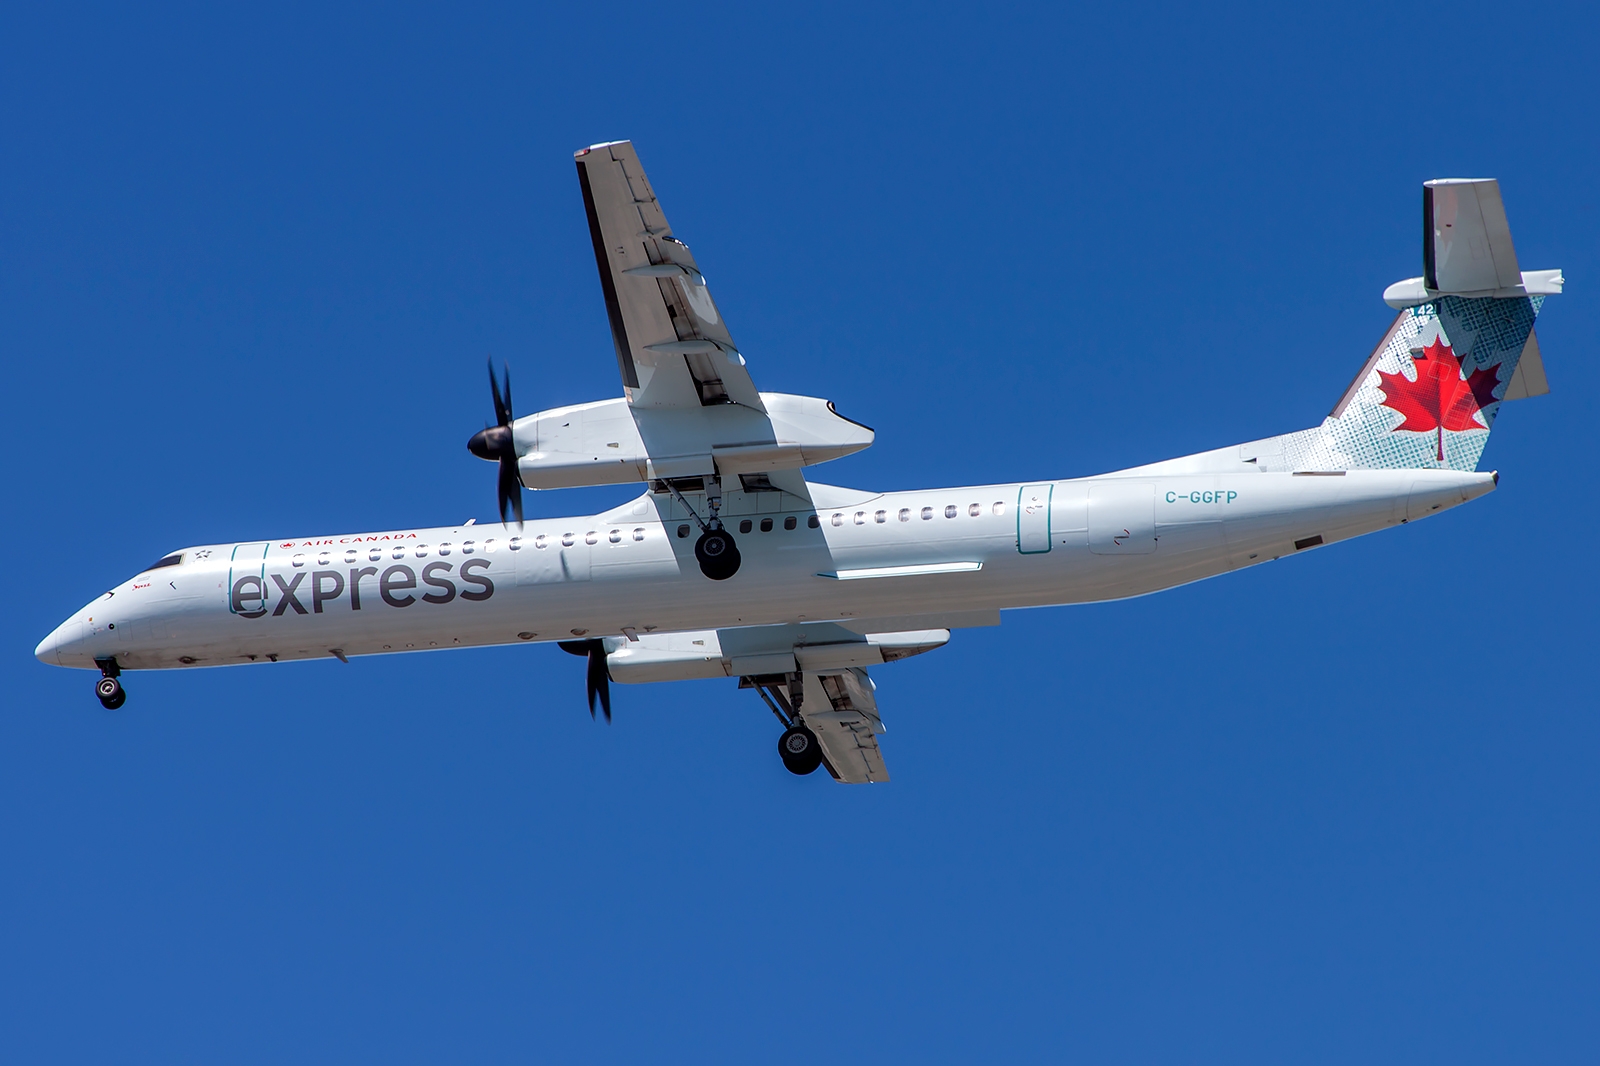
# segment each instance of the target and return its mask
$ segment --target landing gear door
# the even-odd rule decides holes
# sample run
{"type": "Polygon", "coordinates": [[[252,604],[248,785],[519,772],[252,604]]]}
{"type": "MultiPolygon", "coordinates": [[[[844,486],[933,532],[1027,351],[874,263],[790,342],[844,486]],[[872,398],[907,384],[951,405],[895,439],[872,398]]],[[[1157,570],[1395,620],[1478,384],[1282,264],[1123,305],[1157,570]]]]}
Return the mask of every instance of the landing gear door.
{"type": "Polygon", "coordinates": [[[236,544],[231,554],[227,586],[229,612],[247,618],[261,617],[268,610],[265,565],[268,543],[236,544]]]}
{"type": "Polygon", "coordinates": [[[1019,492],[1017,511],[1017,550],[1023,554],[1041,554],[1051,551],[1051,532],[1050,513],[1053,485],[1049,484],[1023,485],[1019,492]]]}

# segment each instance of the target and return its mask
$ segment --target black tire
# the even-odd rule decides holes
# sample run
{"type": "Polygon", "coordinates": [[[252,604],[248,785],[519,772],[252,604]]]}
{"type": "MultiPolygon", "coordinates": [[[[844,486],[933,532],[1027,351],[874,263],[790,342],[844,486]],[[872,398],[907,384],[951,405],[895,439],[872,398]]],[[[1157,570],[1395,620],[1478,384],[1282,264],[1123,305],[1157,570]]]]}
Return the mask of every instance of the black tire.
{"type": "Polygon", "coordinates": [[[125,692],[117,678],[107,676],[100,679],[96,684],[96,694],[102,703],[119,702],[125,698],[125,692]]]}
{"type": "Polygon", "coordinates": [[[807,775],[818,769],[822,762],[822,751],[816,735],[805,726],[795,726],[785,731],[778,740],[778,751],[785,766],[792,774],[807,775]]]}
{"type": "Polygon", "coordinates": [[[126,695],[125,691],[119,691],[114,698],[101,700],[103,707],[108,710],[116,710],[123,706],[126,699],[126,695]]]}
{"type": "Polygon", "coordinates": [[[724,529],[706,531],[696,542],[695,555],[704,575],[712,580],[725,580],[732,577],[740,567],[741,557],[733,537],[724,529]]]}

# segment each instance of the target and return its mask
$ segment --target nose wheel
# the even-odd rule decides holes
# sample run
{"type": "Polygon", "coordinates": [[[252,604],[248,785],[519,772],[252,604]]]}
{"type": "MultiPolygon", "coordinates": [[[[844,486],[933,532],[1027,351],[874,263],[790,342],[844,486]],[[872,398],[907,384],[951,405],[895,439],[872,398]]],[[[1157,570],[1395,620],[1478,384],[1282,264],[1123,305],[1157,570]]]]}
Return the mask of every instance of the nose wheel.
{"type": "Polygon", "coordinates": [[[119,680],[114,677],[107,676],[100,679],[96,684],[96,694],[103,706],[109,710],[115,710],[121,707],[126,699],[126,693],[119,680]]]}
{"type": "Polygon", "coordinates": [[[107,710],[115,710],[121,707],[126,699],[126,692],[118,679],[122,670],[114,657],[96,658],[96,664],[102,670],[102,676],[95,685],[96,696],[107,710]]]}

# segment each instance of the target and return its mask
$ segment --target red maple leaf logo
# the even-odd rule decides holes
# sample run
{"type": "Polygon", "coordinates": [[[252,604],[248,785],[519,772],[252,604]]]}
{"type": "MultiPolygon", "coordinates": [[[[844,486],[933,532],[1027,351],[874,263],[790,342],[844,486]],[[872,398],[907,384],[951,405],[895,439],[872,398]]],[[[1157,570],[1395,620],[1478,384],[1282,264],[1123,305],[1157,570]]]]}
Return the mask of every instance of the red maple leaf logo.
{"type": "Polygon", "coordinates": [[[1444,430],[1458,431],[1488,427],[1476,417],[1483,408],[1496,401],[1493,392],[1501,384],[1498,377],[1499,365],[1473,371],[1470,376],[1463,378],[1460,362],[1448,344],[1438,339],[1413,357],[1416,373],[1416,381],[1408,380],[1403,374],[1378,371],[1384,396],[1383,404],[1402,414],[1405,420],[1392,431],[1438,432],[1437,460],[1444,461],[1442,435],[1444,430]]]}

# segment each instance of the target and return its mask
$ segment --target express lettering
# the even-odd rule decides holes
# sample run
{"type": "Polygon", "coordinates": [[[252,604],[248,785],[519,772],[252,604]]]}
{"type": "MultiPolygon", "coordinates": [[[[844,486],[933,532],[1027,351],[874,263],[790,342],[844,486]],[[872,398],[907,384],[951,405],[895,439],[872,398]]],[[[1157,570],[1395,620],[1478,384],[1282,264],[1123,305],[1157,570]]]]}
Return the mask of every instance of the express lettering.
{"type": "MultiPolygon", "coordinates": [[[[355,567],[345,571],[325,569],[296,573],[286,581],[284,575],[268,574],[280,597],[276,606],[270,610],[271,616],[319,614],[347,594],[351,611],[363,610],[363,580],[376,579],[379,600],[391,608],[407,608],[416,603],[445,604],[457,599],[478,602],[489,600],[495,592],[495,584],[485,572],[491,565],[487,558],[464,561],[457,571],[452,563],[440,561],[428,563],[419,572],[402,563],[380,570],[376,567],[355,567]],[[414,591],[425,588],[429,590],[417,596],[414,591]]],[[[242,618],[259,618],[268,614],[266,586],[261,576],[248,575],[238,578],[231,587],[230,609],[242,618]]]]}

